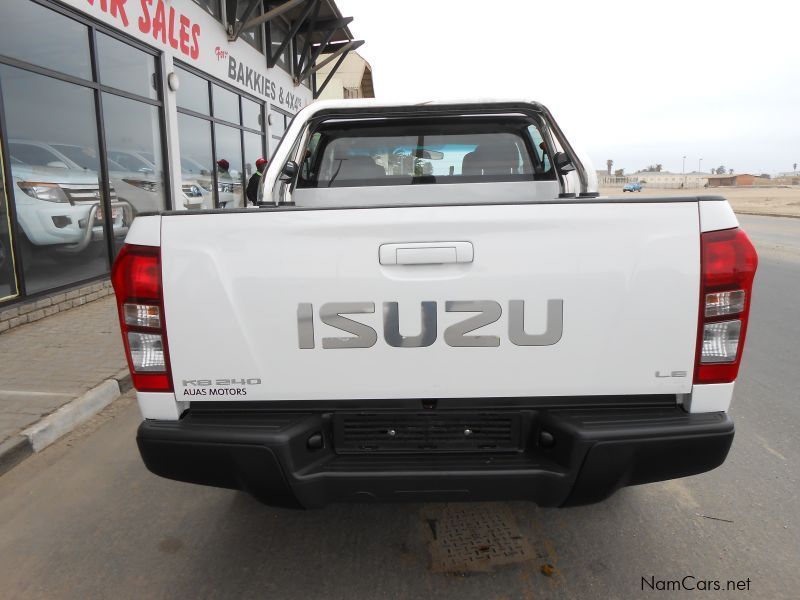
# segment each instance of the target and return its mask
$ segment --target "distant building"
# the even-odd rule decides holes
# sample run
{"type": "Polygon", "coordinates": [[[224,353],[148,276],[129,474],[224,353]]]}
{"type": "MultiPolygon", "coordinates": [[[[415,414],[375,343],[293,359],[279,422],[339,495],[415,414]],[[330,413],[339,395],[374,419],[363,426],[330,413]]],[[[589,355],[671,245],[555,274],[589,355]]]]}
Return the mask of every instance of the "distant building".
{"type": "Polygon", "coordinates": [[[773,179],[773,183],[780,185],[800,185],[800,171],[792,171],[788,172],[779,173],[778,176],[773,179]]]}
{"type": "Polygon", "coordinates": [[[612,174],[608,174],[607,170],[596,170],[596,174],[599,186],[608,186],[623,185],[631,180],[626,176],[620,176],[612,174]]]}
{"type": "Polygon", "coordinates": [[[769,185],[773,183],[771,179],[750,174],[731,174],[727,175],[709,175],[708,182],[709,187],[747,186],[762,185],[769,185]]]}
{"type": "MultiPolygon", "coordinates": [[[[356,52],[350,52],[335,71],[329,82],[324,87],[318,99],[375,98],[372,74],[372,69],[369,63],[356,52]]],[[[320,86],[327,80],[335,66],[337,62],[333,62],[318,70],[316,75],[317,81],[320,86]]]]}
{"type": "Polygon", "coordinates": [[[621,186],[627,183],[637,182],[648,188],[665,189],[694,189],[708,187],[749,186],[800,185],[800,171],[782,173],[774,178],[750,174],[724,174],[718,175],[701,172],[689,172],[684,174],[665,171],[640,171],[623,176],[609,175],[606,170],[596,170],[599,185],[605,187],[621,186]]]}
{"type": "Polygon", "coordinates": [[[701,172],[676,173],[665,171],[659,172],[637,172],[628,176],[629,180],[641,183],[648,187],[663,189],[699,188],[706,187],[710,174],[701,172]]]}

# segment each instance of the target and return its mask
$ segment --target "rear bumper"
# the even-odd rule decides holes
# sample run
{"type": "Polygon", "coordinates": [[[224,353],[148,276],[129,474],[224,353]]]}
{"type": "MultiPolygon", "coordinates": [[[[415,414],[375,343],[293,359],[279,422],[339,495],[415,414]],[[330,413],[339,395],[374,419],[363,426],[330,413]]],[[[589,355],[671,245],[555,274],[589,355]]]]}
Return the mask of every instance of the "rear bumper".
{"type": "Polygon", "coordinates": [[[584,505],[605,499],[620,487],[692,475],[714,469],[725,460],[734,435],[734,424],[726,413],[688,414],[678,407],[641,409],[521,410],[521,444],[519,452],[459,452],[434,454],[374,453],[338,454],[334,446],[333,413],[294,413],[259,410],[221,412],[189,409],[179,421],[144,421],[139,427],[137,442],[146,467],[155,474],[175,480],[248,491],[266,504],[288,507],[319,507],[334,502],[361,501],[531,500],[542,506],[584,505]],[[310,450],[308,439],[322,433],[324,447],[310,450]]]}

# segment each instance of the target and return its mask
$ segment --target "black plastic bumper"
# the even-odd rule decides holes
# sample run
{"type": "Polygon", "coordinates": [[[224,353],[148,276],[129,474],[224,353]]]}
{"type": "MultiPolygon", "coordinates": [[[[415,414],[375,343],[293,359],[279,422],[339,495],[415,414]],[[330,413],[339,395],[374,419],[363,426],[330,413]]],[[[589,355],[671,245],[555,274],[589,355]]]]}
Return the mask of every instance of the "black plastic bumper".
{"type": "Polygon", "coordinates": [[[275,412],[270,410],[214,411],[189,409],[179,421],[143,421],[136,436],[144,464],[155,474],[175,480],[248,491],[266,504],[288,507],[319,507],[333,502],[366,501],[531,500],[542,506],[563,506],[593,503],[606,498],[620,487],[692,475],[714,469],[725,460],[734,435],[734,424],[726,413],[686,414],[679,406],[631,409],[520,410],[520,449],[512,452],[378,453],[338,453],[334,445],[334,412],[304,413],[275,412]],[[309,438],[320,433],[325,444],[316,450],[309,447],[309,438]]]}

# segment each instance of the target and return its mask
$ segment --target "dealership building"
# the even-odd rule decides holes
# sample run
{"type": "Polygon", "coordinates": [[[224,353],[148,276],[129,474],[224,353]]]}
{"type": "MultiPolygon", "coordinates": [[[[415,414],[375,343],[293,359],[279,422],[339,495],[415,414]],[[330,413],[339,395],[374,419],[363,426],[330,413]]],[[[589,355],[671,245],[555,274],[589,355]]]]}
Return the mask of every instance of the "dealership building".
{"type": "Polygon", "coordinates": [[[0,5],[0,331],[109,294],[108,276],[111,264],[136,214],[162,210],[244,207],[245,189],[260,157],[270,158],[295,112],[319,97],[362,41],[354,39],[348,27],[353,18],[342,15],[333,0],[14,0],[0,5]]]}

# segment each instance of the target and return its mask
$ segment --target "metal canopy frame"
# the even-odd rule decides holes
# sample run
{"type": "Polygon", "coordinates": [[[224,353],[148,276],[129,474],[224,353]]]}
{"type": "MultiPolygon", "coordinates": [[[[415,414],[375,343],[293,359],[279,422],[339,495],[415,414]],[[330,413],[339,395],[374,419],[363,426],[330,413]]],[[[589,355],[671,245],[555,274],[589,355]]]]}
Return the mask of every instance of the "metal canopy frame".
{"type": "Polygon", "coordinates": [[[240,19],[228,25],[228,39],[232,42],[238,39],[243,32],[270,22],[301,5],[305,4],[300,14],[292,21],[286,37],[273,53],[269,38],[266,46],[267,67],[272,69],[293,39],[297,48],[297,34],[306,36],[301,52],[294,51],[291,61],[294,75],[294,83],[298,85],[310,78],[321,68],[338,58],[332,70],[319,87],[313,81],[313,98],[317,99],[345,59],[348,53],[363,45],[364,41],[349,39],[339,42],[331,42],[336,32],[346,29],[354,17],[319,18],[322,6],[322,0],[288,0],[260,15],[253,16],[262,0],[238,0],[242,3],[246,3],[246,7],[240,19]],[[321,36],[317,44],[312,41],[315,34],[321,36]],[[327,55],[321,63],[316,62],[323,55],[327,55]]]}
{"type": "MultiPolygon", "coordinates": [[[[234,24],[228,25],[230,42],[236,41],[242,32],[272,20],[295,7],[309,0],[288,0],[282,4],[266,12],[251,19],[254,10],[261,2],[261,0],[246,0],[248,4],[247,8],[241,19],[234,24]]],[[[311,2],[316,2],[319,0],[311,0],[311,2]]]]}
{"type": "Polygon", "coordinates": [[[342,17],[344,18],[326,19],[322,20],[316,23],[310,22],[306,25],[301,26],[300,33],[305,33],[317,31],[323,31],[343,29],[349,25],[354,20],[353,17],[342,17]]]}
{"type": "MultiPolygon", "coordinates": [[[[289,44],[296,35],[300,27],[313,11],[318,8],[321,0],[305,0],[307,4],[299,18],[293,22],[288,33],[278,48],[272,53],[268,47],[267,51],[268,67],[270,68],[274,66],[278,58],[284,51],[289,44]]],[[[294,63],[294,57],[291,62],[294,63]]]]}
{"type": "MultiPolygon", "coordinates": [[[[307,24],[302,24],[297,33],[303,32],[304,29],[308,34],[306,37],[305,43],[299,58],[295,52],[293,58],[293,73],[297,74],[301,73],[306,57],[310,55],[312,44],[312,34],[315,30],[321,6],[321,2],[317,2],[310,19],[307,24]]],[[[296,75],[295,83],[301,82],[296,75]]],[[[310,62],[313,64],[313,60],[310,62]]]]}
{"type": "Polygon", "coordinates": [[[320,55],[329,44],[330,40],[337,29],[331,29],[324,33],[326,34],[322,44],[314,46],[310,45],[310,35],[307,42],[309,48],[310,56],[306,66],[300,72],[296,77],[296,81],[299,83],[306,79],[311,73],[311,69],[320,55]],[[314,48],[313,52],[311,52],[311,48],[314,48]]]}

